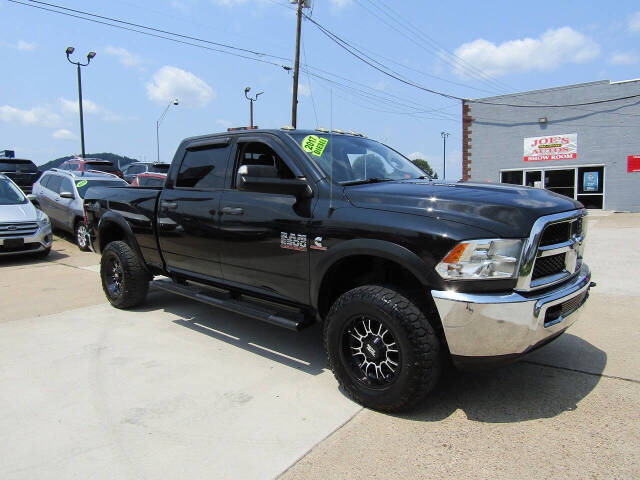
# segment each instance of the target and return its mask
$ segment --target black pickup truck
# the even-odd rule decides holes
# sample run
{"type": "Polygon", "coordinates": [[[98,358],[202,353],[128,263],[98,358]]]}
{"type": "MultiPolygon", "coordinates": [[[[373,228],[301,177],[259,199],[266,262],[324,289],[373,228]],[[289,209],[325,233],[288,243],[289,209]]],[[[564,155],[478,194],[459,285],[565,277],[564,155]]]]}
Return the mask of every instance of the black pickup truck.
{"type": "Polygon", "coordinates": [[[592,286],[590,272],[582,257],[587,224],[582,204],[542,189],[495,184],[435,183],[407,159],[385,145],[359,135],[313,130],[273,129],[228,132],[186,139],[178,147],[163,188],[90,188],[85,197],[85,208],[93,249],[101,253],[101,280],[108,300],[117,308],[131,308],[144,301],[149,285],[296,331],[316,321],[323,322],[324,342],[330,366],[345,391],[364,406],[388,411],[406,408],[419,402],[434,386],[449,361],[459,368],[472,368],[512,360],[554,339],[573,323],[592,286]]]}

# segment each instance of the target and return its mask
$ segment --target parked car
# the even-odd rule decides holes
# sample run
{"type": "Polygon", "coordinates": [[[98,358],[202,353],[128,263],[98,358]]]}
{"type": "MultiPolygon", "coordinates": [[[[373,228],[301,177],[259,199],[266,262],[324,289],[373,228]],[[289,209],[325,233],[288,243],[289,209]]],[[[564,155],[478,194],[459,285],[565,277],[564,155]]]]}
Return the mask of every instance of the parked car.
{"type": "Polygon", "coordinates": [[[124,178],[127,182],[132,183],[138,175],[146,173],[154,173],[165,174],[169,171],[170,164],[164,163],[154,163],[140,162],[136,162],[128,165],[123,169],[124,178]]]}
{"type": "Polygon", "coordinates": [[[63,162],[59,168],[62,170],[82,172],[103,172],[116,175],[121,178],[123,178],[123,173],[113,162],[96,158],[81,158],[79,157],[74,159],[63,162]]]}
{"type": "Polygon", "coordinates": [[[135,179],[131,182],[131,186],[138,187],[160,187],[164,186],[168,174],[154,173],[143,173],[138,175],[137,175],[135,179]]]}
{"type": "Polygon", "coordinates": [[[26,194],[31,193],[33,184],[38,179],[41,174],[37,167],[32,161],[24,159],[4,158],[0,158],[0,173],[4,174],[20,187],[21,190],[26,194]]]}
{"type": "Polygon", "coordinates": [[[43,257],[47,256],[51,250],[52,240],[52,231],[49,218],[45,213],[35,208],[22,191],[8,176],[0,173],[0,256],[20,254],[32,254],[43,257]]]}
{"type": "Polygon", "coordinates": [[[58,228],[74,234],[76,244],[82,250],[88,249],[86,224],[84,220],[83,199],[88,188],[95,186],[120,186],[127,185],[125,181],[112,174],[95,172],[67,171],[56,169],[52,169],[45,172],[41,178],[34,184],[31,198],[35,206],[45,212],[50,218],[54,228],[58,228]]]}
{"type": "Polygon", "coordinates": [[[359,135],[306,130],[277,129],[227,132],[186,139],[179,146],[163,189],[121,188],[92,188],[84,200],[92,247],[102,253],[100,277],[107,300],[116,308],[130,308],[144,301],[153,276],[169,277],[152,281],[154,287],[295,331],[321,321],[329,366],[346,393],[366,407],[388,411],[407,408],[421,401],[435,387],[449,360],[459,369],[471,369],[516,359],[558,337],[579,318],[592,286],[590,268],[582,261],[587,228],[586,211],[580,202],[541,189],[490,184],[435,182],[400,154],[385,145],[359,135]]]}

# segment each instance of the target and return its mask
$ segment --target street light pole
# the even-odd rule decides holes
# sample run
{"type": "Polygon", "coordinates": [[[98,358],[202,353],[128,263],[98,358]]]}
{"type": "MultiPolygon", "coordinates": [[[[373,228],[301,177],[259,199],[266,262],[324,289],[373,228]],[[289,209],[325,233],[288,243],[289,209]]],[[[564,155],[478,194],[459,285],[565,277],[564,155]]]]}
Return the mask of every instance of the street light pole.
{"type": "Polygon", "coordinates": [[[443,180],[447,179],[446,178],[446,139],[450,134],[446,132],[442,131],[441,135],[443,139],[443,180]]]}
{"type": "Polygon", "coordinates": [[[250,127],[254,127],[253,116],[253,102],[257,100],[259,95],[263,94],[265,92],[260,92],[256,94],[254,98],[253,98],[247,95],[251,89],[251,87],[246,87],[244,91],[245,97],[246,98],[250,101],[250,127]]]}
{"type": "Polygon", "coordinates": [[[66,56],[68,61],[73,64],[77,65],[77,76],[79,107],[80,126],[81,148],[81,158],[85,158],[84,126],[83,119],[83,107],[82,94],[81,71],[81,66],[88,66],[90,62],[96,55],[96,53],[92,51],[87,54],[87,63],[74,62],[70,59],[70,55],[75,51],[74,47],[67,47],[66,52],[66,56]]]}
{"type": "Polygon", "coordinates": [[[176,105],[176,107],[179,103],[178,99],[176,98],[168,103],[162,114],[156,122],[156,131],[157,153],[157,163],[160,163],[159,144],[159,127],[163,120],[167,112],[171,105],[176,105]]]}

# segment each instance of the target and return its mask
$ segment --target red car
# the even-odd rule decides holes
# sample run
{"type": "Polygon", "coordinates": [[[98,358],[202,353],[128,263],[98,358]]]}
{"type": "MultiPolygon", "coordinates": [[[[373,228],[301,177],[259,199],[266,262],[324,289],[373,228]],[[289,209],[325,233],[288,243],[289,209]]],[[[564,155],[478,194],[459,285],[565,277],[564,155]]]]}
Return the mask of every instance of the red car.
{"type": "Polygon", "coordinates": [[[136,178],[132,181],[131,186],[134,187],[163,187],[167,178],[167,174],[157,173],[143,173],[136,176],[136,178]]]}
{"type": "Polygon", "coordinates": [[[77,158],[65,161],[59,168],[63,170],[88,172],[89,171],[110,173],[116,175],[121,178],[124,178],[121,170],[110,161],[96,158],[84,158],[77,157],[77,158]]]}

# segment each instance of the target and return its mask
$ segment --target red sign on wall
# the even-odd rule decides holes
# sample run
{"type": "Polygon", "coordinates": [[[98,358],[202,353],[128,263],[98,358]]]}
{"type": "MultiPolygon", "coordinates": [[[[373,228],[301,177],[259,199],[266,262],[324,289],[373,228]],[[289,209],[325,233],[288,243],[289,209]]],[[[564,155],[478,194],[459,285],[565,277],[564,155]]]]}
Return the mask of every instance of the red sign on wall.
{"type": "Polygon", "coordinates": [[[628,157],[628,173],[640,173],[640,155],[631,155],[629,156],[628,157]]]}

